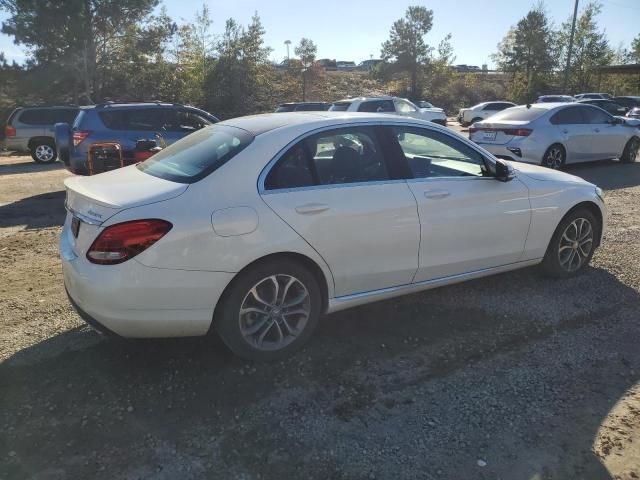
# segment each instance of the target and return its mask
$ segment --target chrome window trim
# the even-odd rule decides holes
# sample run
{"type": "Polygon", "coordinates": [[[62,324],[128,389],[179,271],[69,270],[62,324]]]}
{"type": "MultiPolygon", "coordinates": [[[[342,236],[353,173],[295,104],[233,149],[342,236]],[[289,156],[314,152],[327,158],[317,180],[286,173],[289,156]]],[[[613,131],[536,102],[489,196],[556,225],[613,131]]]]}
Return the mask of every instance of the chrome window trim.
{"type": "Polygon", "coordinates": [[[334,124],[313,129],[295,138],[280,149],[262,170],[258,178],[258,192],[261,196],[276,193],[334,188],[340,188],[378,184],[388,184],[406,182],[424,181],[430,179],[445,179],[478,178],[496,180],[492,177],[464,177],[452,176],[398,179],[394,179],[366,182],[361,182],[310,186],[267,190],[264,186],[266,178],[273,167],[292,146],[309,137],[321,132],[336,129],[366,127],[396,127],[400,126],[425,129],[442,133],[450,137],[454,140],[461,141],[466,145],[474,150],[485,159],[495,164],[496,160],[491,153],[484,150],[470,140],[457,135],[446,127],[435,124],[426,124],[419,122],[411,122],[404,119],[396,122],[383,120],[372,122],[358,121],[360,122],[334,124]]]}

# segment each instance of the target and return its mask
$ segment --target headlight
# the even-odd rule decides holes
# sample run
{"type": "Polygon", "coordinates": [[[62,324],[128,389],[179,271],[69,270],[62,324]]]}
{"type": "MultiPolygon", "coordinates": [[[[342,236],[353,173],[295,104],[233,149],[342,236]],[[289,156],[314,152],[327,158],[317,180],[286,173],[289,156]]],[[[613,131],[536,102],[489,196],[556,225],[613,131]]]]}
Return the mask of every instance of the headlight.
{"type": "Polygon", "coordinates": [[[604,202],[603,191],[600,187],[595,187],[595,192],[598,197],[604,202]]]}

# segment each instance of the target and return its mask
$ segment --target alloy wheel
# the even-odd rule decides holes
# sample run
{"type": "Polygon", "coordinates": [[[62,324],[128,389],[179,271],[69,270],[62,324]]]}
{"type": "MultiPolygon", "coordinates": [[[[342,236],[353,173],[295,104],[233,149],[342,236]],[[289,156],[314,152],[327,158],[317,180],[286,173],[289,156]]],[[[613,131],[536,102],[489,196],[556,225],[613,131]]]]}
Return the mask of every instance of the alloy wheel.
{"type": "Polygon", "coordinates": [[[291,343],[304,331],[311,313],[311,300],[308,290],[301,281],[291,275],[277,274],[263,279],[254,285],[245,296],[241,305],[239,313],[239,321],[240,331],[245,341],[255,348],[264,351],[273,351],[282,349],[291,343]]]}
{"type": "Polygon", "coordinates": [[[561,236],[558,251],[558,259],[561,267],[568,272],[575,272],[587,261],[593,247],[594,231],[590,221],[584,218],[575,218],[566,228],[561,236]]]}
{"type": "Polygon", "coordinates": [[[37,146],[35,150],[35,154],[38,159],[43,162],[50,162],[54,158],[55,152],[52,146],[46,144],[42,144],[37,146]]]}
{"type": "Polygon", "coordinates": [[[563,161],[563,153],[562,149],[558,146],[549,149],[545,155],[544,160],[544,166],[554,169],[558,170],[562,167],[563,161]]]}
{"type": "Polygon", "coordinates": [[[628,163],[632,163],[636,161],[638,153],[640,150],[640,140],[637,139],[633,139],[628,152],[628,157],[627,161],[628,163]]]}

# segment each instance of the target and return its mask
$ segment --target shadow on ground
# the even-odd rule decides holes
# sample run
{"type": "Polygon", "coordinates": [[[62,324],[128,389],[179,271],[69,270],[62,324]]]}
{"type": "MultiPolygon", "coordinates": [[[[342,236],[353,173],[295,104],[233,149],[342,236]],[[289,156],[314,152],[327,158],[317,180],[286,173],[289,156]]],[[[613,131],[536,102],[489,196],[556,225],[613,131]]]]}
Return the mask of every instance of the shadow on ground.
{"type": "Polygon", "coordinates": [[[609,161],[594,162],[571,165],[566,166],[566,172],[580,177],[596,185],[605,190],[614,190],[624,188],[632,187],[640,185],[640,163],[623,164],[616,160],[607,160],[609,161]]]}
{"type": "MultiPolygon", "coordinates": [[[[7,163],[0,163],[0,176],[4,175],[27,174],[46,171],[59,170],[64,169],[64,165],[60,162],[55,162],[48,164],[36,163],[35,161],[27,161],[18,163],[11,161],[7,163]]],[[[13,155],[8,157],[11,158],[15,156],[13,155]]]]}
{"type": "Polygon", "coordinates": [[[326,317],[310,346],[290,359],[267,365],[249,365],[231,355],[217,338],[140,341],[107,341],[85,327],[70,330],[15,354],[0,366],[0,459],[0,478],[210,478],[214,474],[220,478],[369,478],[369,471],[387,479],[396,458],[407,458],[397,478],[464,478],[531,478],[612,479],[591,450],[597,431],[610,410],[634,382],[606,357],[612,352],[620,352],[632,368],[640,369],[640,352],[627,351],[620,319],[624,310],[638,305],[638,294],[604,270],[590,269],[584,276],[561,283],[542,279],[529,269],[370,305],[326,317]],[[552,321],[534,312],[534,303],[555,293],[562,303],[554,310],[571,312],[552,321]],[[475,460],[482,448],[488,456],[493,455],[487,477],[477,474],[475,460]],[[580,299],[564,297],[567,288],[580,289],[580,299]],[[583,339],[589,329],[599,332],[597,342],[583,339]],[[434,427],[423,418],[442,417],[434,427]],[[530,377],[515,381],[523,368],[530,377]],[[506,302],[515,302],[508,315],[506,302]],[[362,462],[361,473],[352,472],[362,462]]]}
{"type": "Polygon", "coordinates": [[[7,204],[0,204],[0,228],[12,227],[25,224],[27,229],[35,229],[63,225],[66,213],[64,205],[65,197],[65,191],[59,191],[55,192],[50,192],[29,197],[7,204]]]}

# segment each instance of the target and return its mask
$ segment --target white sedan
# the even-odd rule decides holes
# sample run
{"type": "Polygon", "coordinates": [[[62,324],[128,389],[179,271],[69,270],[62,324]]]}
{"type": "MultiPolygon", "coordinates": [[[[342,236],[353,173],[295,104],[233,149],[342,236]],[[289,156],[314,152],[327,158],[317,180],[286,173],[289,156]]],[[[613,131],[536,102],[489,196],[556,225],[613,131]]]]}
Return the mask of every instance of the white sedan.
{"type": "Polygon", "coordinates": [[[342,100],[333,103],[329,110],[334,111],[376,113],[387,113],[400,115],[430,121],[445,126],[447,123],[447,118],[443,109],[431,106],[426,108],[420,108],[410,101],[404,98],[388,96],[378,96],[374,97],[361,97],[342,100]]]}
{"type": "Polygon", "coordinates": [[[65,288],[81,316],[99,330],[126,337],[197,336],[216,331],[232,351],[245,358],[263,360],[278,358],[300,347],[311,336],[321,314],[478,277],[539,264],[550,274],[566,278],[584,269],[601,240],[606,216],[600,189],[578,177],[539,167],[502,161],[452,131],[429,122],[389,115],[320,112],[258,115],[229,120],[201,130],[173,144],[144,163],[90,177],[75,177],[65,180],[68,212],[60,240],[65,288]]]}

